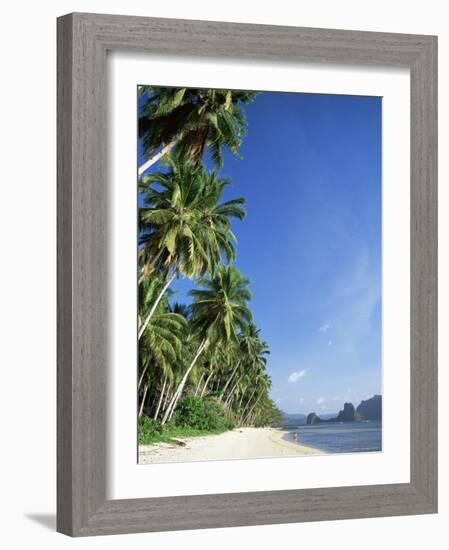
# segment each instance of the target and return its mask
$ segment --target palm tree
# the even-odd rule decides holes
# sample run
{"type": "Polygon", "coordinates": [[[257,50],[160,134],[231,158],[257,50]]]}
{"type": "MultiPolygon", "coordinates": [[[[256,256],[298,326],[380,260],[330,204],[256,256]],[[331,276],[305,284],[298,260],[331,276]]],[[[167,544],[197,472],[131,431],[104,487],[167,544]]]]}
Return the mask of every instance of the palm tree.
{"type": "Polygon", "coordinates": [[[219,382],[217,389],[219,392],[219,401],[221,401],[226,392],[227,388],[233,379],[241,365],[241,355],[238,341],[231,341],[224,350],[223,357],[219,367],[220,378],[225,380],[224,387],[219,382]]]}
{"type": "MultiPolygon", "coordinates": [[[[241,423],[244,423],[250,419],[252,414],[260,400],[264,397],[268,395],[268,392],[271,386],[271,379],[266,373],[262,373],[257,379],[256,388],[256,398],[253,402],[250,408],[245,408],[245,409],[241,416],[241,423]]],[[[249,401],[247,405],[249,405],[249,401]]]]}
{"type": "Polygon", "coordinates": [[[213,348],[219,344],[228,343],[237,340],[237,331],[252,319],[251,313],[247,306],[247,302],[251,299],[251,294],[248,288],[249,281],[242,276],[238,269],[230,265],[221,265],[213,277],[202,281],[204,288],[189,291],[194,300],[192,307],[192,326],[200,341],[199,346],[176,391],[165,413],[162,423],[163,425],[173,412],[181,395],[190,373],[201,354],[206,347],[213,348]]]}
{"type": "MultiPolygon", "coordinates": [[[[221,344],[219,343],[213,347],[213,352],[209,354],[206,365],[207,367],[205,374],[207,375],[202,389],[198,396],[201,398],[203,397],[208,389],[209,385],[212,385],[213,378],[219,377],[223,365],[229,360],[230,350],[232,347],[227,341],[221,344]]],[[[203,357],[204,355],[206,352],[203,353],[203,357]]]]}
{"type": "Polygon", "coordinates": [[[236,257],[233,243],[236,239],[231,229],[230,222],[231,218],[243,219],[245,215],[243,197],[219,203],[224,189],[229,182],[225,179],[219,179],[215,171],[209,173],[201,166],[195,168],[189,160],[169,159],[170,172],[153,174],[147,177],[142,185],[144,202],[147,207],[141,209],[140,227],[141,231],[140,243],[146,258],[152,258],[153,267],[165,275],[165,282],[139,330],[139,339],[141,338],[162,297],[173,280],[179,275],[191,278],[212,274],[221,262],[223,254],[228,263],[236,257]]]}
{"type": "MultiPolygon", "coordinates": [[[[143,386],[143,395],[140,401],[139,418],[142,414],[151,381],[157,390],[158,378],[164,381],[161,392],[161,399],[168,381],[173,379],[174,369],[178,363],[181,356],[183,344],[183,338],[187,325],[186,319],[180,314],[169,311],[166,300],[160,303],[145,333],[145,337],[139,342],[139,355],[140,363],[139,368],[138,391],[143,386]]],[[[160,280],[156,278],[146,279],[139,289],[139,304],[140,308],[139,317],[153,299],[161,284],[160,280]]],[[[160,401],[158,407],[160,408],[160,401]]]]}
{"type": "Polygon", "coordinates": [[[251,322],[244,326],[240,334],[240,345],[242,352],[249,356],[257,356],[259,353],[263,356],[270,353],[268,349],[267,343],[260,340],[260,332],[261,332],[253,322],[251,322]]]}
{"type": "MultiPolygon", "coordinates": [[[[144,392],[146,395],[149,385],[148,374],[150,371],[153,377],[158,371],[161,373],[160,379],[164,379],[163,388],[161,392],[161,400],[167,381],[173,379],[173,370],[181,355],[182,347],[182,332],[185,327],[185,321],[182,316],[168,312],[161,313],[157,312],[153,317],[146,330],[144,340],[139,347],[143,367],[139,375],[138,389],[145,381],[144,388],[144,392]]],[[[139,417],[143,414],[144,399],[142,399],[139,415],[139,417]]]]}
{"type": "Polygon", "coordinates": [[[256,96],[255,92],[226,90],[175,88],[141,86],[138,91],[145,101],[139,120],[139,134],[145,155],[149,157],[138,169],[139,176],[173,149],[182,154],[187,156],[196,164],[200,162],[207,146],[209,146],[210,155],[217,167],[221,167],[223,163],[222,147],[227,146],[236,156],[246,130],[246,118],[243,106],[253,101],[256,96]]]}
{"type": "MultiPolygon", "coordinates": [[[[221,393],[222,399],[229,385],[235,374],[237,374],[237,378],[234,382],[225,402],[229,403],[233,393],[237,388],[240,380],[246,375],[248,371],[257,367],[265,370],[266,362],[266,355],[270,353],[266,342],[260,341],[260,331],[255,324],[251,322],[244,326],[241,332],[238,336],[239,340],[238,347],[238,361],[236,361],[235,366],[221,393]]],[[[242,390],[241,401],[246,390],[242,390]]]]}

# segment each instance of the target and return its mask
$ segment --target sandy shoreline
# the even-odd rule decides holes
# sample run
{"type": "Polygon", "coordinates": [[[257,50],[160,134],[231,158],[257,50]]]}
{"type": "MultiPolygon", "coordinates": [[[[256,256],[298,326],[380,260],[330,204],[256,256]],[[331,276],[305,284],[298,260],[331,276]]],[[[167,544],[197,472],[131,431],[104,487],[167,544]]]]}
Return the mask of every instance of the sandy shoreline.
{"type": "Polygon", "coordinates": [[[139,446],[139,464],[161,463],[168,462],[184,462],[208,460],[220,460],[291,456],[310,456],[323,455],[321,451],[283,439],[286,433],[285,431],[272,428],[239,428],[222,434],[191,438],[178,438],[186,444],[182,446],[163,443],[139,446]]]}

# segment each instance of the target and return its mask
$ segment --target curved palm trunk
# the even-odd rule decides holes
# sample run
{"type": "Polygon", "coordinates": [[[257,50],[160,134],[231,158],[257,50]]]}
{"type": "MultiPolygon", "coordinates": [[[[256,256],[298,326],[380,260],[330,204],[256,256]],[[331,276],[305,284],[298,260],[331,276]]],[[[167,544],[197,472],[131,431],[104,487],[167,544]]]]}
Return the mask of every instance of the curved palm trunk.
{"type": "Polygon", "coordinates": [[[195,392],[195,397],[199,395],[198,394],[200,391],[200,387],[202,383],[204,377],[204,373],[202,373],[200,377],[200,379],[197,385],[195,392]]]}
{"type": "Polygon", "coordinates": [[[177,273],[173,273],[168,279],[166,283],[162,289],[156,300],[151,308],[149,313],[138,332],[138,339],[140,340],[146,329],[157,307],[166,291],[174,279],[177,273]]]}
{"type": "MultiPolygon", "coordinates": [[[[247,411],[254,396],[257,390],[255,387],[249,398],[240,416],[240,419],[238,419],[242,422],[246,415],[246,411],[247,411]]],[[[240,425],[240,422],[239,423],[240,425]]]]}
{"type": "Polygon", "coordinates": [[[170,395],[170,391],[172,386],[172,382],[170,380],[170,382],[167,389],[163,405],[162,409],[165,411],[170,395]]]}
{"type": "Polygon", "coordinates": [[[167,380],[167,378],[165,375],[163,386],[161,391],[160,396],[158,403],[157,408],[154,415],[154,419],[155,421],[158,417],[162,402],[167,380]]]}
{"type": "Polygon", "coordinates": [[[171,410],[168,418],[168,422],[171,422],[173,414],[176,408],[178,402],[182,394],[182,389],[181,391],[178,395],[171,410]]]}
{"type": "Polygon", "coordinates": [[[140,406],[138,418],[140,419],[143,413],[144,407],[145,402],[149,386],[150,385],[146,384],[144,389],[144,393],[142,397],[141,405],[140,406]]]}
{"type": "Polygon", "coordinates": [[[204,395],[210,380],[213,374],[213,371],[211,371],[211,372],[206,380],[201,392],[200,397],[201,399],[204,395]]]}
{"type": "Polygon", "coordinates": [[[247,388],[248,387],[245,387],[242,392],[239,402],[239,405],[238,406],[240,411],[241,405],[242,407],[243,398],[246,392],[247,388]]]}
{"type": "Polygon", "coordinates": [[[175,146],[179,139],[179,138],[174,140],[168,144],[162,147],[160,151],[151,157],[138,168],[138,175],[139,177],[147,170],[169,152],[175,146]]]}
{"type": "Polygon", "coordinates": [[[187,380],[190,373],[206,345],[208,339],[204,339],[200,345],[195,356],[190,365],[186,371],[167,408],[164,414],[161,424],[163,425],[171,418],[174,411],[176,407],[178,401],[181,395],[187,380]]]}
{"type": "Polygon", "coordinates": [[[148,360],[143,370],[138,382],[138,389],[140,389],[140,387],[143,381],[144,376],[148,368],[149,364],[150,361],[148,360]]]}
{"type": "Polygon", "coordinates": [[[238,384],[240,380],[240,378],[239,377],[230,391],[228,396],[224,404],[225,409],[229,404],[230,401],[233,397],[233,395],[238,384]]]}
{"type": "Polygon", "coordinates": [[[222,400],[227,389],[238,368],[240,363],[238,361],[231,375],[228,379],[222,391],[220,396],[220,400],[222,400]]]}
{"type": "Polygon", "coordinates": [[[226,409],[225,407],[226,414],[229,415],[231,414],[233,402],[234,402],[234,396],[232,396],[232,397],[228,404],[228,408],[226,409]]]}
{"type": "MultiPolygon", "coordinates": [[[[253,412],[257,404],[261,398],[263,393],[261,393],[256,400],[245,419],[245,420],[248,419],[248,420],[250,419],[253,412]]],[[[244,420],[243,423],[245,423],[244,420]]]]}

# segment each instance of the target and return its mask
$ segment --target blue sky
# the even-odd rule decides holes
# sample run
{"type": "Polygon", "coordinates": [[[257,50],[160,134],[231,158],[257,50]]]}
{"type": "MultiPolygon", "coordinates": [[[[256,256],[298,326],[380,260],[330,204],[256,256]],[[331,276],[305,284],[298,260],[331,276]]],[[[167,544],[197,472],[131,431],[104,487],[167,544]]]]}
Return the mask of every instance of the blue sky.
{"type": "MultiPolygon", "coordinates": [[[[346,400],[356,404],[381,390],[381,98],[263,92],[247,107],[248,131],[240,151],[243,161],[227,153],[221,174],[234,182],[226,190],[224,199],[245,196],[247,216],[244,221],[232,223],[238,240],[236,265],[251,282],[252,300],[250,306],[262,337],[270,346],[268,370],[273,382],[271,396],[285,412],[336,413],[346,400]]],[[[176,300],[187,301],[186,294],[193,284],[182,280],[173,285],[176,300]]]]}

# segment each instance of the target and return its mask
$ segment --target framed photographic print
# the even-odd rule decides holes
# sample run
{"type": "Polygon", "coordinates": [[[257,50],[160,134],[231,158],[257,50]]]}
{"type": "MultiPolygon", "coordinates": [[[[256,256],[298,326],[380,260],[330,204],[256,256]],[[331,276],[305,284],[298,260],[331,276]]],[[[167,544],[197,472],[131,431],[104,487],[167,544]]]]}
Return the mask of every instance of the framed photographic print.
{"type": "Polygon", "coordinates": [[[437,512],[437,235],[436,231],[437,141],[436,37],[72,13],[58,19],[58,531],[74,536],[266,524],[437,512]]]}

